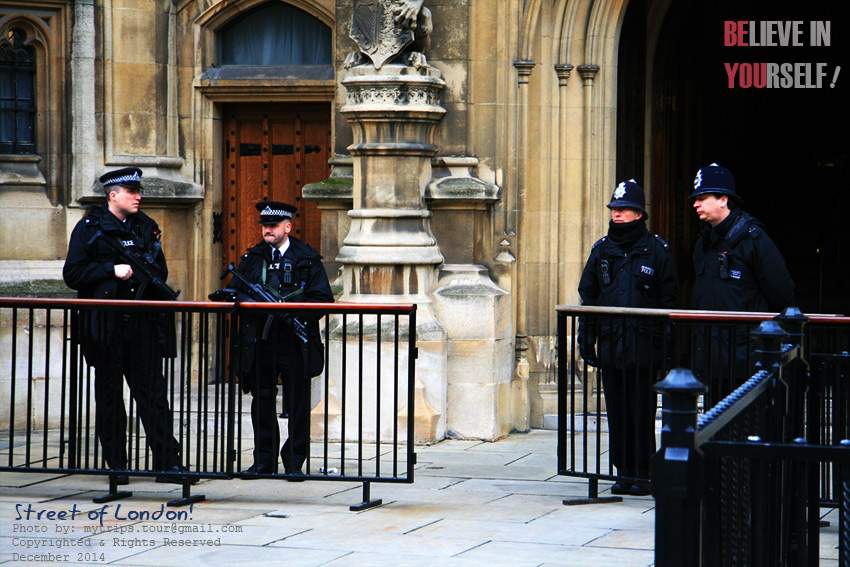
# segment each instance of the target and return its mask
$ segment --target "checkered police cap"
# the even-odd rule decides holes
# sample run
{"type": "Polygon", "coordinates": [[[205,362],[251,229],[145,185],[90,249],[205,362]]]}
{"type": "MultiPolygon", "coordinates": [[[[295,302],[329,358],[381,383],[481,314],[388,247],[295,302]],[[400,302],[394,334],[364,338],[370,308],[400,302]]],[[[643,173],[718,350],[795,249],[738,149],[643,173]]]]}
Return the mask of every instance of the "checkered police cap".
{"type": "Polygon", "coordinates": [[[100,176],[99,180],[103,185],[106,188],[112,185],[118,185],[132,189],[139,190],[142,188],[141,181],[142,173],[141,169],[134,167],[128,167],[108,172],[100,176]]]}
{"type": "Polygon", "coordinates": [[[256,203],[255,208],[260,212],[259,224],[276,224],[284,220],[291,220],[297,209],[296,207],[282,202],[274,201],[263,201],[256,203]]]}

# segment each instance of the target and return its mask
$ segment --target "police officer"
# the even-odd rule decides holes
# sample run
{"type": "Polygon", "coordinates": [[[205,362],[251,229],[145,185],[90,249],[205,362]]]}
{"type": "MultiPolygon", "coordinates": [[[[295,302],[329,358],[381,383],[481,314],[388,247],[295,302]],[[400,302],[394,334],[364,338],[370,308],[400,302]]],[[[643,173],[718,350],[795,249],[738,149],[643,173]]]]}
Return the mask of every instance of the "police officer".
{"type": "MultiPolygon", "coordinates": [[[[87,359],[95,367],[96,433],[102,446],[104,459],[111,469],[126,470],[128,466],[126,434],[127,418],[123,395],[123,383],[126,379],[144,427],[152,453],[154,469],[169,472],[156,478],[161,482],[183,482],[179,445],[173,434],[172,416],[166,395],[166,385],[162,370],[162,362],[168,339],[173,339],[173,321],[162,313],[99,311],[80,312],[80,324],[75,328],[87,359]]],[[[143,285],[115,248],[123,248],[145,253],[164,282],[169,272],[160,242],[161,232],[156,222],[139,210],[141,198],[141,169],[130,167],[107,172],[100,177],[107,199],[101,206],[91,210],[77,224],[72,232],[63,273],[65,284],[78,291],[79,298],[134,300],[162,299],[154,286],[143,285]]],[[[127,484],[127,475],[115,474],[118,484],[127,484]]]]}
{"type": "MultiPolygon", "coordinates": [[[[607,409],[611,462],[617,468],[618,480],[612,487],[612,494],[649,495],[650,460],[655,450],[655,431],[656,397],[653,387],[655,375],[661,368],[664,351],[664,329],[661,323],[643,319],[615,316],[611,317],[584,317],[580,319],[578,342],[581,357],[590,365],[599,367],[607,409]]],[[[617,185],[608,206],[612,214],[607,235],[594,244],[581,278],[578,290],[583,305],[596,306],[647,308],[673,308],[677,306],[678,286],[675,267],[667,243],[660,237],[651,235],[646,228],[647,215],[643,188],[633,179],[617,185]]]]}
{"type": "MultiPolygon", "coordinates": [[[[693,309],[746,312],[779,312],[794,302],[794,285],[781,254],[758,220],[743,211],[733,175],[728,169],[713,163],[696,172],[693,191],[689,197],[697,214],[704,225],[696,243],[693,256],[695,275],[692,303],[693,309]]],[[[710,401],[716,402],[746,380],[749,374],[747,350],[748,329],[740,325],[732,330],[729,326],[715,325],[709,328],[701,325],[697,330],[695,373],[708,387],[710,401]]]]}
{"type": "MultiPolygon", "coordinates": [[[[300,475],[309,450],[310,377],[314,374],[305,367],[307,356],[303,342],[294,333],[292,327],[275,318],[270,326],[263,324],[267,318],[247,315],[241,324],[240,340],[241,350],[238,364],[242,389],[252,395],[251,413],[255,439],[252,465],[242,473],[245,478],[277,473],[280,436],[276,410],[277,381],[280,375],[283,383],[285,411],[288,415],[288,438],[279,453],[287,475],[300,475]]],[[[309,245],[290,235],[296,207],[282,202],[263,201],[256,204],[264,240],[248,250],[242,257],[237,271],[251,283],[264,284],[287,301],[330,303],[334,299],[319,253],[309,245]]],[[[319,342],[318,318],[299,313],[298,318],[306,324],[311,348],[319,342]]],[[[237,300],[256,301],[243,283],[234,278],[230,284],[238,291],[237,300]]]]}

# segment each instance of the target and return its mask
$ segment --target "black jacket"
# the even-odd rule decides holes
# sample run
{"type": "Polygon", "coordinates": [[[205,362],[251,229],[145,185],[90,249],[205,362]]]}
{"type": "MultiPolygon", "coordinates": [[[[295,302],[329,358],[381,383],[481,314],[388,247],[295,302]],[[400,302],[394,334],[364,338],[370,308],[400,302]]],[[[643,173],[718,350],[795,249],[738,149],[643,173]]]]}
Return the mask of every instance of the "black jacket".
{"type": "MultiPolygon", "coordinates": [[[[696,277],[691,307],[702,310],[754,312],[779,312],[794,302],[794,285],[781,254],[758,220],[736,208],[717,227],[706,227],[698,238],[693,256],[696,277]]],[[[734,325],[698,325],[695,331],[694,371],[698,379],[709,386],[710,399],[714,403],[750,377],[748,341],[751,324],[734,325]]]]}
{"type": "MultiPolygon", "coordinates": [[[[272,286],[278,285],[278,291],[284,296],[301,287],[303,291],[295,296],[289,301],[298,302],[330,303],[334,300],[325,270],[321,262],[322,258],[316,250],[307,244],[293,237],[289,237],[290,245],[283,257],[282,264],[278,270],[273,267],[271,246],[263,241],[252,247],[241,257],[237,271],[249,281],[262,284],[262,275],[264,262],[267,267],[266,283],[272,286]],[[289,281],[285,282],[284,267],[287,262],[292,266],[292,274],[289,281]]],[[[239,292],[238,297],[239,301],[254,301],[245,285],[235,278],[231,282],[231,286],[239,292]]]]}
{"type": "MultiPolygon", "coordinates": [[[[160,278],[165,281],[168,275],[167,263],[160,244],[161,232],[156,222],[142,212],[129,216],[123,223],[109,211],[105,203],[99,207],[91,210],[79,221],[72,232],[67,256],[63,269],[63,279],[69,287],[76,290],[79,298],[92,299],[132,299],[145,300],[162,299],[153,286],[140,286],[140,282],[133,277],[126,281],[115,278],[114,269],[115,264],[125,263],[117,252],[103,240],[110,239],[121,246],[145,253],[151,258],[160,278]]],[[[83,345],[86,356],[90,357],[93,347],[107,348],[115,337],[115,312],[103,310],[81,311],[75,329],[77,340],[83,345]]],[[[171,356],[175,354],[176,341],[173,314],[159,313],[151,315],[156,318],[155,326],[141,314],[133,314],[134,320],[145,323],[138,326],[141,333],[136,339],[144,339],[153,331],[164,355],[171,356]]]]}
{"type": "Polygon", "coordinates": [[[150,254],[163,280],[167,279],[168,271],[166,260],[160,246],[161,231],[155,221],[141,212],[129,216],[125,222],[119,221],[108,209],[105,203],[100,207],[90,210],[86,216],[77,223],[71,235],[68,252],[63,270],[65,284],[77,291],[80,298],[106,299],[157,299],[155,288],[148,286],[141,297],[137,297],[139,282],[133,278],[127,281],[120,280],[114,276],[114,264],[127,263],[120,260],[118,254],[102,240],[107,237],[126,247],[131,247],[150,254]]]}
{"type": "Polygon", "coordinates": [[[794,285],[781,254],[772,240],[767,236],[761,222],[739,209],[730,212],[727,225],[718,233],[716,228],[706,228],[698,238],[693,256],[695,279],[692,302],[692,308],[704,310],[755,312],[778,312],[794,302],[794,285]]]}
{"type": "MultiPolygon", "coordinates": [[[[675,267],[666,242],[644,230],[640,237],[628,244],[616,245],[607,236],[594,244],[580,281],[578,291],[583,305],[642,308],[675,308],[678,304],[678,285],[675,267]]],[[[622,368],[633,368],[658,364],[663,348],[663,325],[646,319],[615,317],[584,317],[579,320],[579,345],[591,345],[598,340],[598,365],[622,368]],[[650,343],[653,351],[650,358],[650,343]]]]}
{"type": "MultiPolygon", "coordinates": [[[[327,276],[318,252],[306,243],[289,236],[290,245],[277,267],[272,259],[272,247],[263,241],[248,250],[241,258],[237,272],[253,283],[265,283],[284,297],[301,288],[301,292],[291,297],[288,302],[332,303],[334,299],[327,276]],[[266,274],[264,282],[263,277],[264,265],[266,274]]],[[[237,349],[234,353],[236,372],[240,375],[247,375],[251,372],[256,346],[261,343],[266,317],[254,317],[249,315],[243,318],[240,327],[240,338],[237,349]]],[[[319,317],[299,313],[298,318],[306,323],[311,350],[305,353],[309,360],[310,355],[316,356],[316,347],[321,348],[318,323],[319,317]]],[[[289,329],[282,325],[276,325],[267,335],[269,342],[275,339],[291,344],[297,340],[289,329]]],[[[256,301],[247,286],[234,277],[230,282],[230,286],[237,291],[237,301],[256,301]]]]}

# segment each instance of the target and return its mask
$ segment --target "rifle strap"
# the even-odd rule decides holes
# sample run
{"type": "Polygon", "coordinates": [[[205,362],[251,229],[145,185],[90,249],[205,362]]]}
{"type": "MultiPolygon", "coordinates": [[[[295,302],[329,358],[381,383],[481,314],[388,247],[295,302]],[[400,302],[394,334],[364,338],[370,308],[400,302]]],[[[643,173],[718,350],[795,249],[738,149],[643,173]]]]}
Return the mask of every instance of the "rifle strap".
{"type": "Polygon", "coordinates": [[[261,275],[261,282],[269,292],[273,296],[280,302],[284,302],[285,298],[280,295],[277,290],[274,289],[270,286],[266,286],[268,264],[264,258],[263,265],[261,275]]]}

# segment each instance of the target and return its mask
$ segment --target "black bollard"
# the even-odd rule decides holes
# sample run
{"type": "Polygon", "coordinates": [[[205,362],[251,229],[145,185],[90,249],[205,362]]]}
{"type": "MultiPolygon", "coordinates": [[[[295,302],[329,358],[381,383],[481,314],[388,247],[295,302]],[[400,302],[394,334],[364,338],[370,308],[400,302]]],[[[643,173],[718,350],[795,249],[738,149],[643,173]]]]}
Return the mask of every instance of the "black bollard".
{"type": "Polygon", "coordinates": [[[705,392],[705,386],[696,379],[690,370],[674,369],[654,388],[662,394],[662,424],[661,447],[652,460],[652,494],[656,501],[655,545],[655,567],[699,566],[701,557],[701,515],[703,487],[702,452],[696,447],[697,419],[697,398],[705,392]]]}

